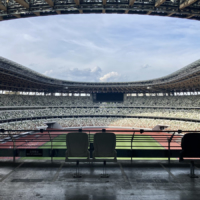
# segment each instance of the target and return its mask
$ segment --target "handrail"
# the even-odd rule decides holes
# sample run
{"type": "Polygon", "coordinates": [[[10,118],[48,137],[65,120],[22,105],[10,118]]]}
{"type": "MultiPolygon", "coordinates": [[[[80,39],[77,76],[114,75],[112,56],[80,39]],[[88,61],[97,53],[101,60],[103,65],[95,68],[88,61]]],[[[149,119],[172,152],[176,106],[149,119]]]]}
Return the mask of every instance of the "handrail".
{"type": "MultiPolygon", "coordinates": [[[[153,132],[158,133],[171,133],[175,132],[179,134],[182,133],[187,133],[192,132],[200,133],[200,131],[194,131],[196,130],[191,131],[191,130],[186,131],[182,130],[163,130],[165,131],[157,130],[153,130],[137,129],[126,129],[128,130],[123,129],[119,130],[120,129],[113,129],[109,130],[106,130],[106,132],[131,132],[131,134],[134,130],[134,132],[143,133],[153,132]]],[[[4,129],[0,129],[0,132],[4,131],[4,132],[8,131],[19,132],[40,132],[40,130],[43,130],[43,132],[76,132],[78,131],[76,127],[76,129],[69,128],[71,129],[50,129],[46,130],[42,129],[38,130],[24,129],[20,130],[4,129]]],[[[97,129],[94,128],[90,129],[81,129],[85,132],[102,132],[102,129],[97,129]]]]}
{"type": "MultiPolygon", "coordinates": [[[[154,153],[162,151],[165,151],[164,158],[167,154],[169,164],[173,152],[180,152],[181,148],[180,144],[176,142],[178,140],[180,141],[184,133],[195,132],[200,133],[200,131],[183,131],[179,130],[161,131],[144,130],[144,129],[137,130],[133,129],[123,130],[114,130],[106,130],[106,132],[114,132],[116,135],[116,149],[122,155],[124,151],[131,153],[125,155],[129,155],[131,162],[135,156],[135,152],[151,151],[154,153]],[[159,142],[160,146],[156,144],[159,142]]],[[[34,132],[23,134],[17,133],[22,131],[27,132],[33,130],[10,130],[0,129],[0,135],[4,137],[4,139],[0,140],[0,151],[7,149],[12,146],[13,152],[13,162],[15,162],[15,156],[19,157],[18,151],[25,150],[31,148],[37,149],[39,146],[37,144],[39,141],[41,145],[45,143],[45,148],[39,147],[43,150],[48,149],[50,153],[49,156],[53,163],[53,157],[58,156],[54,154],[59,149],[67,150],[66,144],[61,144],[66,141],[65,135],[69,132],[77,132],[78,130],[69,129],[61,130],[50,130],[52,129],[44,130],[42,129],[36,132],[34,132]],[[27,141],[32,143],[29,148],[27,141]],[[13,144],[9,144],[11,140],[13,144]],[[23,145],[26,144],[26,146],[23,145]]],[[[89,144],[88,148],[91,156],[93,148],[93,134],[97,132],[102,132],[102,130],[93,128],[95,129],[80,129],[79,131],[88,133],[89,139],[88,137],[89,144]]],[[[139,153],[138,155],[143,155],[139,153]]]]}

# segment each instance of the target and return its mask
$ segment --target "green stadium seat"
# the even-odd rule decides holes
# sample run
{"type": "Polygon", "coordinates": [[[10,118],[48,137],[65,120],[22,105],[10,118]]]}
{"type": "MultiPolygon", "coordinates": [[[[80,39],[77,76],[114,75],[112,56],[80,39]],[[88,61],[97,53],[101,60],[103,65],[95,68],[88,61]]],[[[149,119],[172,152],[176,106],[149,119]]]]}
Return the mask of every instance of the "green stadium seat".
{"type": "Polygon", "coordinates": [[[94,143],[93,160],[96,161],[100,161],[100,160],[96,158],[101,158],[101,162],[102,160],[104,163],[103,173],[101,177],[104,178],[110,177],[108,176],[110,175],[106,174],[106,162],[116,162],[117,160],[117,153],[115,149],[116,145],[116,137],[114,133],[108,133],[102,132],[104,133],[96,133],[94,136],[94,143]]]}
{"type": "Polygon", "coordinates": [[[77,133],[68,133],[66,137],[66,143],[67,147],[66,156],[65,162],[72,162],[72,161],[76,162],[76,173],[74,174],[74,178],[78,178],[82,176],[79,173],[79,161],[89,161],[89,156],[90,154],[88,150],[88,135],[85,133],[79,132],[77,133]],[[73,159],[70,159],[68,158],[72,158],[73,159]]]}

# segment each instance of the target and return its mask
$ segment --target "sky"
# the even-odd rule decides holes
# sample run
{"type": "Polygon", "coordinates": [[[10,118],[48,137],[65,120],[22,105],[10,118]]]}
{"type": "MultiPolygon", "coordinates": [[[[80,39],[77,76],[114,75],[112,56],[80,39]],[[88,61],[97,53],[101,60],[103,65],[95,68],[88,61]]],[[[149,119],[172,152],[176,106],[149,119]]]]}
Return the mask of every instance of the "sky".
{"type": "Polygon", "coordinates": [[[200,21],[165,17],[119,14],[82,14],[80,15],[63,15],[18,19],[0,22],[0,56],[4,57],[45,75],[51,77],[66,80],[92,82],[121,82],[147,80],[160,77],[165,76],[199,59],[200,59],[200,21]]]}

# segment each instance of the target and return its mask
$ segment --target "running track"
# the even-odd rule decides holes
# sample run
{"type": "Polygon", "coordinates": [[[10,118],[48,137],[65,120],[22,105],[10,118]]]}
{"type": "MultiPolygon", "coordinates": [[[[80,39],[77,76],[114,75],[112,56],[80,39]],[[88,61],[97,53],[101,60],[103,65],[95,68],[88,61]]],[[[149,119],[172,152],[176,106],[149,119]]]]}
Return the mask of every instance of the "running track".
{"type": "MultiPolygon", "coordinates": [[[[45,133],[36,133],[31,135],[27,135],[22,137],[15,140],[15,144],[16,148],[20,149],[27,148],[34,149],[41,146],[50,140],[47,132],[43,132],[45,133]],[[36,139],[37,137],[37,141],[35,142],[32,141],[36,139]]],[[[134,133],[137,135],[148,135],[155,139],[158,143],[166,149],[168,149],[168,145],[167,138],[168,138],[172,135],[164,132],[152,132],[150,133],[148,132],[140,134],[139,132],[134,133]],[[162,136],[162,140],[161,138],[162,136]]],[[[180,141],[181,137],[182,136],[174,136],[174,138],[171,142],[170,147],[172,149],[181,149],[180,142],[178,142],[176,141],[178,140],[180,141]]],[[[13,142],[11,141],[7,141],[9,142],[1,143],[0,145],[0,149],[13,148],[13,142]]],[[[115,134],[133,134],[133,132],[123,132],[123,130],[127,130],[128,129],[119,128],[115,128],[115,130],[121,130],[121,132],[115,132],[115,134]]],[[[59,132],[59,130],[55,132],[51,132],[51,137],[52,139],[56,137],[61,134],[66,133],[64,132],[59,132]]],[[[92,128],[88,129],[87,127],[87,130],[91,130],[90,134],[91,133],[95,133],[92,128]]],[[[106,128],[106,130],[113,130],[113,128],[106,128]]],[[[94,128],[97,130],[101,130],[101,128],[94,128]]],[[[54,129],[50,129],[48,130],[52,130],[54,129]]]]}

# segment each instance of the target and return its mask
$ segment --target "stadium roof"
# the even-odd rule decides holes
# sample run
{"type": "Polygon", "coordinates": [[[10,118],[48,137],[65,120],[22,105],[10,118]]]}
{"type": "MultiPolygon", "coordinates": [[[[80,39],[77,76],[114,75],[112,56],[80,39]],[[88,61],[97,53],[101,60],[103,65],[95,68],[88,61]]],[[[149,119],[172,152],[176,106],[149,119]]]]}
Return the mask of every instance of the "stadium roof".
{"type": "Polygon", "coordinates": [[[158,93],[162,92],[166,93],[171,92],[191,92],[200,91],[200,59],[175,72],[169,75],[159,78],[150,80],[133,82],[81,82],[60,80],[45,76],[30,69],[7,59],[0,57],[0,90],[20,91],[35,92],[46,92],[53,93],[57,92],[70,93],[86,93],[109,92],[138,93],[158,93]]]}
{"type": "Polygon", "coordinates": [[[85,13],[83,14],[94,13],[108,13],[131,14],[139,14],[148,15],[163,16],[183,18],[198,20],[200,20],[200,0],[156,0],[158,1],[152,0],[64,0],[66,1],[58,0],[36,0],[32,1],[28,0],[0,0],[0,20],[7,20],[21,18],[31,17],[52,15],[63,14],[78,14],[85,13]]]}

